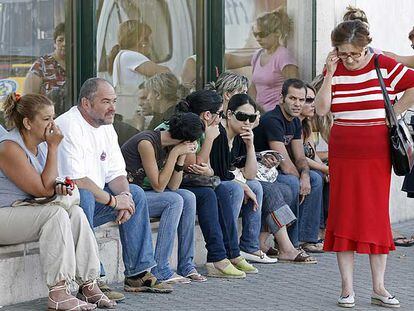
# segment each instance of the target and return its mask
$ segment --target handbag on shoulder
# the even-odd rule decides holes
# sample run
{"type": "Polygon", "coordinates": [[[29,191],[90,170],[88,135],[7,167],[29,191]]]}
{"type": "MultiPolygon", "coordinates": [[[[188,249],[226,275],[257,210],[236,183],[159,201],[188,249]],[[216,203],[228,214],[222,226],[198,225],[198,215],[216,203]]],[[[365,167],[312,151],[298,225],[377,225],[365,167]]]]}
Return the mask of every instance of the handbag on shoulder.
{"type": "Polygon", "coordinates": [[[408,127],[403,117],[398,120],[392,105],[379,67],[378,59],[378,55],[375,55],[374,61],[377,74],[380,83],[385,104],[386,116],[389,123],[389,133],[391,149],[391,159],[393,168],[396,175],[403,176],[409,173],[413,166],[413,141],[408,127]]]}

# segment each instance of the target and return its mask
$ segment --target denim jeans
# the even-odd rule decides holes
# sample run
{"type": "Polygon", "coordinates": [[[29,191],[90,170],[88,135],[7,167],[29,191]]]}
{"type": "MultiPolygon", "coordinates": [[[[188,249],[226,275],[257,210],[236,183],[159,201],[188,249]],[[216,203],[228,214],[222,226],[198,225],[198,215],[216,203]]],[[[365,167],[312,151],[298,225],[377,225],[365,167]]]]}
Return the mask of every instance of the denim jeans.
{"type": "Polygon", "coordinates": [[[261,232],[269,232],[273,234],[277,233],[280,228],[291,224],[296,221],[296,217],[290,208],[293,199],[292,192],[289,186],[276,181],[272,183],[268,182],[260,181],[263,189],[262,219],[262,225],[261,232]]]}
{"type": "Polygon", "coordinates": [[[196,209],[196,199],[193,193],[184,189],[179,189],[175,191],[166,190],[160,193],[150,190],[144,192],[147,199],[150,217],[160,217],[155,253],[156,267],[152,269],[152,273],[160,280],[165,280],[170,278],[174,274],[169,263],[173,248],[175,235],[177,231],[178,243],[178,260],[177,273],[184,276],[188,275],[195,267],[193,262],[195,239],[194,233],[196,209]]]}
{"type": "Polygon", "coordinates": [[[298,246],[299,241],[315,243],[318,241],[318,237],[322,204],[322,196],[323,182],[321,176],[313,170],[310,170],[309,175],[310,175],[311,193],[307,195],[303,203],[299,205],[299,199],[300,185],[299,178],[293,175],[283,174],[280,170],[277,180],[278,182],[286,184],[290,186],[295,202],[292,202],[291,208],[298,220],[289,227],[288,232],[293,245],[298,246]]]}
{"type": "MultiPolygon", "coordinates": [[[[254,253],[260,249],[259,242],[259,237],[261,229],[261,212],[263,197],[263,189],[259,181],[255,180],[248,180],[247,184],[254,193],[255,193],[259,207],[255,210],[253,210],[253,203],[250,199],[246,204],[243,204],[241,208],[242,224],[242,234],[240,238],[240,250],[249,253],[254,253]]],[[[236,220],[239,214],[236,214],[236,220]]]]}
{"type": "MultiPolygon", "coordinates": [[[[128,221],[119,226],[120,237],[122,246],[122,253],[125,269],[124,274],[128,277],[136,275],[142,272],[147,271],[157,265],[154,259],[150,224],[148,211],[148,207],[144,192],[140,187],[131,184],[129,187],[136,207],[136,211],[128,221]]],[[[115,220],[117,216],[117,211],[110,207],[95,201],[94,195],[90,191],[83,189],[79,189],[80,193],[80,205],[84,211],[91,227],[97,227],[101,225],[115,220]]],[[[105,191],[113,194],[108,187],[105,187],[105,191]]],[[[104,275],[104,272],[101,265],[101,275],[104,275]]]]}
{"type": "Polygon", "coordinates": [[[222,181],[220,185],[215,190],[219,205],[218,208],[220,225],[222,231],[224,244],[227,254],[227,258],[231,259],[236,258],[240,255],[239,240],[238,236],[237,219],[234,215],[239,215],[244,196],[244,191],[239,183],[232,181],[222,181]]]}
{"type": "MultiPolygon", "coordinates": [[[[226,258],[226,249],[224,243],[222,231],[219,218],[219,207],[216,193],[212,188],[206,187],[188,187],[186,189],[194,193],[196,197],[197,207],[198,221],[206,243],[207,255],[207,262],[217,262],[226,258]]],[[[231,219],[233,219],[232,214],[231,215],[231,219]]]]}

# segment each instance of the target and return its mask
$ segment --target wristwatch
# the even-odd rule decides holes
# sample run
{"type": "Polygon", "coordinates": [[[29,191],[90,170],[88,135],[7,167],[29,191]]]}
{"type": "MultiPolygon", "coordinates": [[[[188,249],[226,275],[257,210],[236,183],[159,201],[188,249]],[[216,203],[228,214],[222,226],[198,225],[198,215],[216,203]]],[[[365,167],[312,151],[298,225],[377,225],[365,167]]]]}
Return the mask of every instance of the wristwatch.
{"type": "Polygon", "coordinates": [[[180,165],[176,163],[174,167],[174,169],[176,172],[180,172],[183,171],[183,167],[185,166],[181,165],[180,165]]]}

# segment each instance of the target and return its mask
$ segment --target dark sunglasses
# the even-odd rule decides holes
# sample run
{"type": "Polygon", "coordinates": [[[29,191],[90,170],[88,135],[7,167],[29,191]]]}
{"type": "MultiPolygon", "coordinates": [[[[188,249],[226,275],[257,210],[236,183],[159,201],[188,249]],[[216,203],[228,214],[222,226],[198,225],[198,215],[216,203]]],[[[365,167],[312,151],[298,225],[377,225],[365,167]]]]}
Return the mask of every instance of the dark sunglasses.
{"type": "Polygon", "coordinates": [[[308,104],[310,104],[314,102],[315,98],[306,98],[305,102],[308,104]]]}
{"type": "Polygon", "coordinates": [[[224,118],[225,114],[223,110],[219,111],[215,111],[215,112],[210,111],[211,113],[216,115],[220,118],[224,118]]]}
{"type": "Polygon", "coordinates": [[[249,120],[250,123],[254,123],[256,121],[257,117],[257,115],[255,114],[249,114],[239,111],[235,111],[237,112],[233,112],[233,114],[238,121],[246,122],[244,121],[249,120]]]}
{"type": "Polygon", "coordinates": [[[263,38],[264,38],[270,35],[270,33],[268,32],[262,31],[258,32],[254,32],[253,30],[253,33],[254,37],[263,38]]]}

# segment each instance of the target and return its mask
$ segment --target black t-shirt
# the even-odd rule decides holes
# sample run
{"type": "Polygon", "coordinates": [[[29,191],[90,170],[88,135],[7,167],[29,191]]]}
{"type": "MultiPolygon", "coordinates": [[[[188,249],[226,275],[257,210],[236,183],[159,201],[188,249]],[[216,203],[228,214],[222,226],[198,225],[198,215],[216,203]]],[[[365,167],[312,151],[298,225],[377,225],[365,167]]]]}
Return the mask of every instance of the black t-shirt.
{"type": "Polygon", "coordinates": [[[234,164],[236,159],[240,157],[246,156],[247,150],[244,142],[239,135],[235,137],[233,141],[232,149],[230,152],[228,143],[227,134],[225,129],[220,123],[219,125],[220,135],[214,140],[212,148],[210,154],[210,163],[215,175],[219,176],[221,180],[234,180],[234,174],[230,172],[234,169],[234,164]]]}
{"type": "Polygon", "coordinates": [[[274,141],[283,142],[289,152],[290,152],[290,144],[293,139],[301,139],[302,126],[299,118],[295,117],[292,121],[288,121],[284,116],[279,105],[277,105],[274,109],[266,113],[260,120],[259,126],[254,129],[254,143],[256,151],[270,150],[269,142],[274,141]]]}

